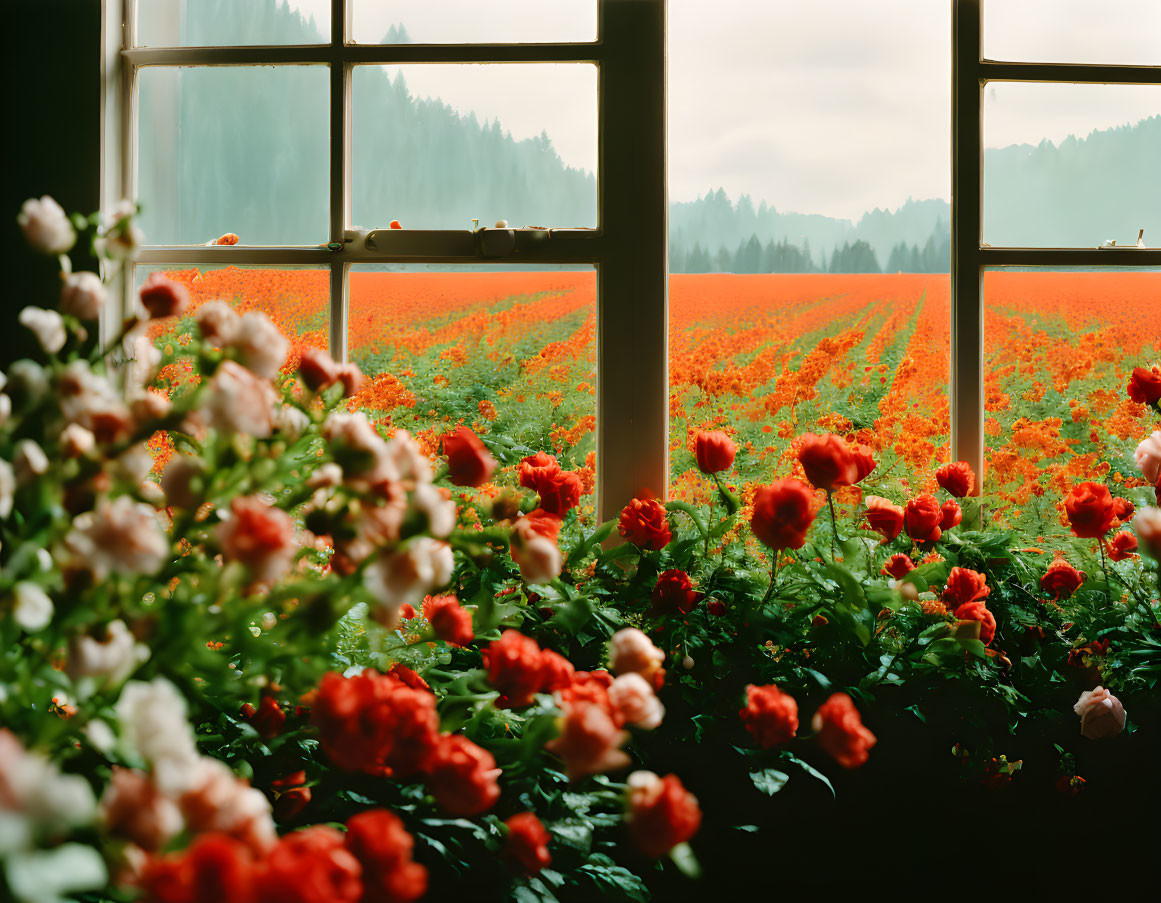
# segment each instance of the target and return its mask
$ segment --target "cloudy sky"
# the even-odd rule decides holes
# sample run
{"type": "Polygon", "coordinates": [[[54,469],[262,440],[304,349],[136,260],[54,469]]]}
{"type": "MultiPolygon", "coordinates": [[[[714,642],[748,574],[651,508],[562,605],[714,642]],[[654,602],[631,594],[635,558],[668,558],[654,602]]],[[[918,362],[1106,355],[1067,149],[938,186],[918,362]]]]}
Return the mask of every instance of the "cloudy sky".
{"type": "MultiPolygon", "coordinates": [[[[669,171],[671,199],[686,201],[721,185],[733,197],[744,192],[784,209],[854,218],[872,207],[898,207],[906,198],[949,197],[950,2],[946,0],[669,0],[669,171]]],[[[413,94],[439,97],[459,110],[499,121],[519,139],[547,131],[565,162],[588,169],[595,164],[595,75],[588,66],[419,67],[408,67],[405,74],[413,94]]],[[[994,58],[1096,62],[1161,63],[1161,0],[990,0],[985,18],[985,49],[994,58]]],[[[595,33],[595,2],[582,0],[356,0],[355,39],[372,42],[401,22],[415,42],[589,40],[595,33]]],[[[1161,113],[1161,89],[1144,87],[996,85],[986,95],[986,145],[999,146],[1079,135],[1161,113]]],[[[291,4],[325,22],[331,0],[290,0],[291,4]]]]}

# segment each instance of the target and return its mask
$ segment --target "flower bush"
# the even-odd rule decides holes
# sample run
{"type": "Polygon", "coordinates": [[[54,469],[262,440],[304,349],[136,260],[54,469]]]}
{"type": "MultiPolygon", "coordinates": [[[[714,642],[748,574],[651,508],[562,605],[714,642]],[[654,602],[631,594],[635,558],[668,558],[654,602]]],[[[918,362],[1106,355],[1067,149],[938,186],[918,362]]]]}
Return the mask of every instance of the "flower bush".
{"type": "MultiPolygon", "coordinates": [[[[263,314],[207,303],[196,309],[196,333],[162,357],[149,340],[150,328],[188,308],[186,289],[157,273],[144,282],[137,309],[108,348],[96,347],[96,319],[107,304],[100,276],[72,273],[67,252],[86,238],[112,269],[141,241],[129,209],[83,219],[44,199],[27,203],[19,218],[32,247],[63,260],[60,303],[19,313],[37,348],[7,370],[0,395],[0,848],[5,890],[18,900],[275,901],[406,901],[486,888],[499,899],[642,900],[668,880],[695,880],[704,819],[718,816],[718,787],[742,774],[749,791],[730,795],[729,826],[748,833],[788,785],[851,786],[871,759],[901,760],[903,735],[927,737],[948,777],[998,789],[1019,778],[1008,744],[1042,731],[1051,785],[1068,796],[1101,792],[1078,772],[1087,744],[1133,741],[1135,713],[1156,713],[1161,662],[1156,560],[1161,544],[1157,488],[1114,497],[1105,483],[1078,482],[1062,503],[1077,542],[1049,554],[985,523],[970,467],[951,461],[934,474],[941,495],[865,496],[855,517],[838,517],[833,496],[852,492],[877,466],[869,449],[840,434],[800,436],[796,467],[762,485],[730,484],[738,448],[724,431],[694,436],[697,462],[715,498],[705,507],[647,497],[630,501],[617,519],[594,526],[579,515],[587,482],[544,451],[521,459],[508,483],[496,468],[511,451],[459,425],[431,458],[404,429],[387,436],[352,405],[363,375],[316,349],[297,355],[263,314]],[[147,446],[161,435],[175,450],[157,476],[147,446]],[[158,374],[179,359],[190,376],[176,385],[158,374]]],[[[1156,485],[1157,432],[1136,453],[1145,478],[1156,485]]],[[[1158,404],[1151,371],[1142,369],[1126,392],[1158,404]]]]}

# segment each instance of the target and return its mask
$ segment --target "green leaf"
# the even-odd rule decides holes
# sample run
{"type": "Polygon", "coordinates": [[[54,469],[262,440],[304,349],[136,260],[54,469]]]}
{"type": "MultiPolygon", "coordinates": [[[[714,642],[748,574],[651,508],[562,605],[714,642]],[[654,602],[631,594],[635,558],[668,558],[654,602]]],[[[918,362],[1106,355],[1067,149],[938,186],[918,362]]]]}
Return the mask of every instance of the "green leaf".
{"type": "Polygon", "coordinates": [[[750,772],[750,777],[757,789],[768,796],[772,796],[783,788],[789,780],[789,774],[773,768],[767,768],[757,771],[750,772]]]}
{"type": "Polygon", "coordinates": [[[642,879],[624,867],[613,865],[602,865],[587,863],[577,870],[579,874],[589,877],[597,887],[602,890],[602,897],[606,894],[616,894],[608,899],[623,899],[639,903],[648,903],[650,894],[642,879]]]}
{"type": "Polygon", "coordinates": [[[808,763],[794,755],[784,751],[781,756],[783,760],[791,762],[796,765],[809,775],[822,782],[829,789],[833,796],[837,797],[834,786],[826,775],[816,769],[808,763]]]}
{"type": "Polygon", "coordinates": [[[700,865],[692,849],[688,843],[681,843],[671,849],[669,855],[679,870],[689,878],[696,879],[700,877],[702,873],[700,865]]]}
{"type": "Polygon", "coordinates": [[[590,534],[577,543],[568,556],[566,568],[576,565],[585,559],[594,549],[602,544],[612,533],[617,523],[617,520],[609,520],[599,526],[590,534]]]}

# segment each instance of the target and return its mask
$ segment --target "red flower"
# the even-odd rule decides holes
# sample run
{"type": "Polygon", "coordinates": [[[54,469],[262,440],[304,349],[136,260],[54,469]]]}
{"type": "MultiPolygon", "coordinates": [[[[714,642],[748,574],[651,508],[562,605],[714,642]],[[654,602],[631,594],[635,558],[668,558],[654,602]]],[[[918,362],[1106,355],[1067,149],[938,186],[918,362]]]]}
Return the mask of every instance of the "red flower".
{"type": "Polygon", "coordinates": [[[551,650],[541,650],[541,691],[546,692],[553,692],[566,689],[572,685],[575,674],[574,667],[566,658],[551,650]]]}
{"type": "Polygon", "coordinates": [[[1131,378],[1127,386],[1128,395],[1133,401],[1150,405],[1156,405],[1161,398],[1161,370],[1156,367],[1149,369],[1138,367],[1133,370],[1131,378]]]}
{"type": "Polygon", "coordinates": [[[671,774],[662,778],[651,772],[639,771],[629,776],[629,806],[628,825],[630,834],[635,844],[645,855],[656,858],[663,856],[676,845],[686,842],[696,834],[701,822],[701,812],[697,799],[686,790],[677,776],[671,774]]]}
{"type": "Polygon", "coordinates": [[[271,782],[271,788],[276,796],[274,807],[274,814],[280,822],[290,821],[299,815],[309,803],[312,797],[312,792],[310,787],[305,786],[306,780],[305,771],[300,770],[286,775],[271,782]]]}
{"type": "Polygon", "coordinates": [[[453,596],[442,596],[438,597],[426,597],[423,603],[423,616],[432,626],[437,637],[451,645],[463,647],[473,642],[474,634],[471,613],[461,607],[459,601],[453,596]]]}
{"type": "Polygon", "coordinates": [[[229,246],[236,245],[240,240],[238,235],[234,233],[226,233],[217,238],[214,244],[225,246],[229,246]]]}
{"type": "Polygon", "coordinates": [[[931,494],[922,494],[908,501],[904,515],[904,527],[910,537],[918,543],[933,543],[939,540],[942,532],[941,527],[943,516],[938,500],[931,494]]]}
{"type": "Polygon", "coordinates": [[[602,688],[594,693],[603,697],[603,702],[588,702],[573,697],[565,701],[566,694],[561,694],[565,714],[560,726],[560,735],[545,745],[546,749],[560,756],[570,779],[575,780],[583,776],[626,766],[632,761],[620,747],[628,738],[628,734],[619,727],[611,711],[607,690],[602,688]]]}
{"type": "Polygon", "coordinates": [[[164,857],[151,857],[144,867],[140,883],[146,903],[250,903],[254,900],[255,868],[250,849],[242,842],[222,834],[208,833],[195,838],[189,848],[180,853],[164,857]]]}
{"type": "Polygon", "coordinates": [[[614,679],[608,671],[598,670],[591,672],[578,671],[574,673],[571,683],[557,692],[557,703],[566,711],[577,704],[593,704],[603,709],[615,723],[614,727],[621,727],[620,714],[612,704],[608,692],[614,679]]]}
{"type": "Polygon", "coordinates": [[[480,487],[489,481],[498,464],[474,431],[463,426],[458,426],[453,432],[442,437],[443,452],[448,457],[449,475],[451,482],[459,486],[480,487]]]}
{"type": "Polygon", "coordinates": [[[987,608],[984,600],[982,597],[960,605],[954,609],[954,615],[960,622],[976,621],[980,622],[980,641],[989,646],[994,637],[996,629],[996,622],[994,616],[987,608]]]}
{"type": "Polygon", "coordinates": [[[668,544],[672,536],[667,520],[664,506],[656,500],[633,499],[623,509],[620,516],[618,528],[620,535],[638,547],[644,549],[660,550],[668,544]]]}
{"type": "Polygon", "coordinates": [[[506,857],[515,862],[529,875],[537,874],[551,863],[551,855],[546,847],[551,837],[536,815],[529,811],[511,816],[505,823],[508,829],[508,834],[503,852],[506,857]]]}
{"type": "Polygon", "coordinates": [[[402,229],[400,221],[396,219],[389,222],[389,229],[402,229]]]}
{"type": "Polygon", "coordinates": [[[953,496],[960,498],[970,496],[975,484],[975,475],[970,465],[965,460],[952,463],[945,464],[938,468],[935,475],[939,486],[953,496]]]}
{"type": "Polygon", "coordinates": [[[496,780],[501,772],[491,754],[462,735],[443,735],[432,756],[428,773],[428,784],[438,804],[449,814],[461,817],[478,815],[492,807],[499,798],[500,790],[496,780]]]}
{"type": "Polygon", "coordinates": [[[263,696],[257,709],[248,703],[243,705],[241,711],[242,717],[254,727],[263,739],[270,740],[279,733],[286,719],[286,715],[282,710],[276,700],[270,696],[263,696]]]}
{"type": "Polygon", "coordinates": [[[986,584],[986,575],[966,568],[955,567],[950,572],[946,587],[941,596],[941,601],[951,609],[970,602],[985,599],[990,593],[990,589],[986,584]]]}
{"type": "Polygon", "coordinates": [[[915,565],[907,554],[897,553],[888,558],[881,571],[882,574],[891,576],[900,581],[906,574],[915,569],[915,565]]]}
{"type": "Polygon", "coordinates": [[[722,600],[714,598],[707,603],[707,610],[709,614],[716,617],[724,615],[728,609],[722,600]]]}
{"type": "Polygon", "coordinates": [[[883,542],[888,542],[896,538],[903,528],[904,516],[904,511],[902,507],[895,505],[885,498],[871,495],[864,498],[867,509],[864,515],[870,528],[883,536],[883,542]]]}
{"type": "Polygon", "coordinates": [[[540,508],[550,514],[563,517],[579,503],[581,492],[581,483],[579,475],[561,469],[555,457],[539,451],[537,454],[523,459],[518,469],[520,485],[537,492],[540,497],[540,508]]]}
{"type": "Polygon", "coordinates": [[[654,611],[666,613],[679,612],[683,614],[687,613],[697,605],[702,595],[694,589],[692,581],[687,573],[678,569],[672,569],[661,573],[652,592],[652,607],[654,611]]]}
{"type": "Polygon", "coordinates": [[[510,629],[503,632],[500,639],[493,642],[483,651],[483,664],[488,673],[489,680],[502,694],[495,704],[502,708],[519,708],[529,705],[543,684],[541,650],[536,642],[515,630],[510,629]]]}
{"type": "Polygon", "coordinates": [[[341,769],[379,775],[390,774],[405,777],[420,771],[438,740],[438,721],[433,693],[406,686],[400,681],[369,669],[348,679],[334,672],[326,674],[320,683],[311,711],[311,722],[319,729],[322,748],[334,764],[341,769]]]}
{"type": "Polygon", "coordinates": [[[346,847],[361,864],[364,889],[363,900],[372,903],[406,903],[422,898],[427,889],[427,868],[411,860],[414,841],[397,816],[383,808],[360,812],[347,820],[346,847]]]}
{"type": "Polygon", "coordinates": [[[338,366],[330,355],[325,350],[311,346],[306,346],[301,351],[298,371],[307,387],[314,392],[332,385],[338,378],[338,366]]]}
{"type": "Polygon", "coordinates": [[[751,527],[754,534],[761,542],[773,549],[801,548],[805,543],[806,535],[815,517],[814,495],[810,487],[801,481],[793,478],[784,478],[766,486],[758,487],[754,494],[751,527]]]}
{"type": "Polygon", "coordinates": [[[1115,509],[1110,492],[1105,485],[1093,482],[1083,482],[1072,488],[1064,502],[1066,515],[1073,533],[1080,538],[1099,538],[1104,536],[1110,528],[1115,517],[1115,509]]]}
{"type": "Polygon", "coordinates": [[[1133,557],[1138,547],[1138,540],[1131,532],[1122,530],[1112,536],[1107,544],[1108,556],[1112,561],[1121,561],[1133,557]]]}
{"type": "Polygon", "coordinates": [[[858,712],[849,696],[844,693],[835,693],[817,710],[812,720],[812,727],[818,736],[820,746],[842,766],[849,769],[855,768],[865,763],[869,756],[869,750],[877,741],[875,736],[863,725],[858,712]]]}
{"type": "Polygon", "coordinates": [[[230,518],[217,527],[217,537],[222,546],[224,557],[230,561],[239,561],[247,567],[253,580],[260,583],[272,583],[284,576],[291,569],[298,546],[295,536],[295,523],[288,513],[269,504],[259,496],[238,496],[230,502],[230,518]]]}
{"type": "Polygon", "coordinates": [[[875,469],[876,465],[871,449],[864,445],[855,445],[849,447],[856,469],[856,474],[855,483],[859,483],[875,469]]]}
{"type": "Polygon", "coordinates": [[[1053,560],[1040,580],[1040,585],[1043,590],[1052,594],[1054,599],[1058,599],[1069,596],[1082,585],[1086,577],[1085,573],[1076,569],[1060,556],[1053,560]]]}
{"type": "Polygon", "coordinates": [[[949,499],[941,505],[942,518],[941,527],[941,531],[946,531],[960,524],[962,520],[962,512],[959,504],[953,499],[949,499]]]}
{"type": "Polygon", "coordinates": [[[139,292],[140,300],[152,319],[157,319],[173,316],[181,316],[190,305],[190,296],[186,287],[181,283],[171,280],[161,272],[154,272],[144,282],[139,292]]]}
{"type": "Polygon", "coordinates": [[[415,671],[399,662],[395,662],[391,666],[384,674],[395,679],[407,686],[419,690],[424,690],[430,692],[431,688],[423,678],[415,671]]]}
{"type": "Polygon", "coordinates": [[[1115,519],[1123,523],[1127,523],[1133,516],[1135,512],[1135,507],[1133,503],[1127,499],[1120,497],[1114,497],[1113,503],[1115,519]]]}
{"type": "Polygon", "coordinates": [[[747,706],[739,711],[739,715],[747,730],[762,747],[767,748],[782,745],[793,739],[798,727],[798,707],[793,697],[781,691],[774,685],[761,686],[750,685],[746,686],[747,706]]]}
{"type": "Polygon", "coordinates": [[[801,464],[810,483],[817,488],[831,492],[836,489],[854,484],[859,476],[859,466],[850,448],[842,438],[833,434],[819,435],[805,434],[801,440],[797,454],[798,459],[801,464]]]}
{"type": "Polygon", "coordinates": [[[345,847],[343,834],[331,827],[315,826],[284,835],[268,855],[263,865],[260,881],[260,897],[263,903],[359,903],[363,895],[360,863],[345,847]]]}
{"type": "Polygon", "coordinates": [[[705,474],[713,474],[728,470],[733,464],[736,453],[736,445],[724,432],[716,431],[709,432],[701,431],[696,435],[696,459],[698,468],[705,474]]]}

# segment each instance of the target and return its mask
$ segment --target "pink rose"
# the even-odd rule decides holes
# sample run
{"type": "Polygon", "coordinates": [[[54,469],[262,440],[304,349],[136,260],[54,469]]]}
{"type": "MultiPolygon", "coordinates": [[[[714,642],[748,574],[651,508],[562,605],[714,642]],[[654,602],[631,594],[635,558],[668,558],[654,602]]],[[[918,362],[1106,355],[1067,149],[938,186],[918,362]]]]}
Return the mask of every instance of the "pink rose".
{"type": "Polygon", "coordinates": [[[665,709],[648,682],[639,673],[629,672],[615,678],[608,691],[610,701],[624,723],[636,725],[645,729],[654,729],[662,723],[665,709]]]}
{"type": "Polygon", "coordinates": [[[211,425],[220,432],[252,435],[259,438],[268,438],[273,430],[273,408],[278,399],[271,384],[234,361],[224,361],[209,383],[209,392],[205,410],[211,425]]]}
{"type": "Polygon", "coordinates": [[[1094,690],[1083,692],[1073,709],[1081,720],[1081,734],[1088,739],[1100,739],[1117,735],[1124,729],[1126,714],[1121,702],[1105,688],[1097,686],[1094,690]]]}
{"type": "Polygon", "coordinates": [[[1132,521],[1132,525],[1139,539],[1151,556],[1156,559],[1161,559],[1161,508],[1153,507],[1145,507],[1138,511],[1132,521]]]}
{"type": "Polygon", "coordinates": [[[157,788],[146,774],[139,771],[114,766],[111,780],[100,802],[100,819],[105,830],[114,836],[126,839],[149,852],[157,851],[183,828],[183,820],[177,805],[157,788]]]}
{"type": "Polygon", "coordinates": [[[651,683],[661,668],[666,653],[656,647],[642,631],[636,628],[625,628],[615,632],[610,641],[610,667],[616,674],[637,673],[651,683]]]}
{"type": "Polygon", "coordinates": [[[1138,445],[1135,454],[1135,462],[1148,482],[1155,485],[1161,475],[1161,431],[1156,431],[1138,445]]]}
{"type": "Polygon", "coordinates": [[[291,568],[298,545],[296,541],[294,521],[286,512],[272,506],[258,496],[233,498],[230,507],[230,517],[217,528],[217,537],[223,548],[225,558],[230,561],[239,561],[247,567],[254,582],[268,586],[283,577],[291,568]]]}

